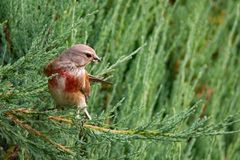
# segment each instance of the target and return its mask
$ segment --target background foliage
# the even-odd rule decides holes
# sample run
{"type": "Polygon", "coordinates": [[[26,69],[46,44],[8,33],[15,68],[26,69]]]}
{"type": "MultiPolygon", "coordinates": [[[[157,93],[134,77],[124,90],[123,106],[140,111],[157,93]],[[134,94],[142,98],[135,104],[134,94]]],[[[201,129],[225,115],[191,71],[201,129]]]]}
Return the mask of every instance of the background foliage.
{"type": "Polygon", "coordinates": [[[18,158],[23,159],[77,159],[81,158],[92,159],[240,159],[240,141],[239,134],[234,132],[239,129],[240,93],[240,61],[240,3],[236,1],[212,0],[200,0],[196,1],[188,0],[141,0],[137,1],[131,0],[106,1],[96,0],[66,1],[0,0],[0,125],[0,159],[18,158]],[[55,110],[48,110],[54,108],[54,103],[47,90],[47,78],[43,76],[42,69],[49,61],[58,55],[65,49],[76,43],[85,43],[95,48],[99,56],[103,57],[103,62],[91,65],[87,68],[91,74],[106,77],[109,81],[114,82],[112,86],[93,85],[93,89],[88,103],[90,112],[94,120],[90,122],[75,120],[75,109],[55,110]]]}

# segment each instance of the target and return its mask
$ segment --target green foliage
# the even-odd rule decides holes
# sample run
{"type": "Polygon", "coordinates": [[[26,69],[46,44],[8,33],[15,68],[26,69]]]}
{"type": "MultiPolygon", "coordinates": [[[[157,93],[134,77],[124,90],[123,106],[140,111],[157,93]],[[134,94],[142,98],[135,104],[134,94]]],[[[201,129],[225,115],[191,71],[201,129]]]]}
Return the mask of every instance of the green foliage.
{"type": "Polygon", "coordinates": [[[8,0],[1,0],[0,5],[0,130],[0,159],[7,159],[15,154],[21,159],[160,159],[239,159],[240,155],[239,148],[240,140],[238,132],[239,128],[240,96],[240,29],[240,3],[236,1],[226,1],[222,0],[214,1],[203,0],[199,1],[185,0],[146,0],[90,1],[86,0],[78,1],[55,1],[51,0],[43,1],[24,0],[20,1],[8,0]],[[91,74],[104,77],[114,83],[110,87],[93,85],[91,95],[88,103],[89,111],[93,118],[90,122],[75,119],[77,109],[53,110],[54,103],[47,89],[47,78],[42,73],[43,66],[67,48],[76,43],[86,43],[93,47],[103,59],[102,63],[89,65],[87,69],[91,74]]]}

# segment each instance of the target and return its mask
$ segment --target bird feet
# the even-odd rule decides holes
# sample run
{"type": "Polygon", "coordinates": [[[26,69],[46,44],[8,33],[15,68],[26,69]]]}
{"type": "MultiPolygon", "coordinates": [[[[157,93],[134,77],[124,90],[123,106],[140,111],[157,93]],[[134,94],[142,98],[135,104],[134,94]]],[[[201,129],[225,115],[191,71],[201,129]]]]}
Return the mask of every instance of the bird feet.
{"type": "Polygon", "coordinates": [[[76,119],[81,119],[80,114],[81,110],[82,110],[89,120],[93,120],[92,119],[88,111],[87,110],[87,106],[83,107],[78,107],[78,109],[76,119]]]}

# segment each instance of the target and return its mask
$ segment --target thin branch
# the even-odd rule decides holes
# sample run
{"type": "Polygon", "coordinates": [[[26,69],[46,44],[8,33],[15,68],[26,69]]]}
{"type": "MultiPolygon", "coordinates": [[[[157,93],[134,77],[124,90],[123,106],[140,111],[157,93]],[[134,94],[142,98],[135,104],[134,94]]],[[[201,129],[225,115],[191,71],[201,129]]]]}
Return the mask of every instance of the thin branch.
{"type": "MultiPolygon", "coordinates": [[[[39,131],[33,128],[29,125],[24,123],[24,122],[20,120],[15,116],[14,116],[13,112],[9,111],[10,112],[6,112],[5,115],[11,119],[16,125],[18,125],[23,128],[27,130],[34,135],[40,137],[45,141],[55,146],[58,150],[62,151],[72,154],[74,153],[69,149],[67,148],[63,145],[57,143],[48,138],[48,137],[39,131]]],[[[23,113],[29,113],[32,111],[27,111],[27,109],[23,110],[22,109],[18,110],[13,110],[15,111],[19,111],[23,113]]]]}
{"type": "Polygon", "coordinates": [[[64,118],[65,117],[59,116],[49,116],[48,119],[51,120],[60,121],[65,123],[72,124],[73,123],[72,120],[64,118]]]}
{"type": "MultiPolygon", "coordinates": [[[[120,135],[132,135],[148,137],[161,136],[175,138],[175,134],[171,133],[164,133],[157,131],[147,130],[143,131],[133,130],[125,130],[111,129],[103,127],[100,127],[95,125],[87,124],[83,124],[83,128],[84,128],[100,132],[115,134],[120,135]]],[[[59,121],[70,124],[73,124],[73,121],[70,119],[65,118],[61,116],[49,116],[48,119],[56,121],[59,121]]]]}
{"type": "MultiPolygon", "coordinates": [[[[132,135],[148,137],[161,136],[175,138],[176,136],[175,134],[171,133],[164,133],[157,131],[147,130],[143,131],[135,130],[129,129],[131,130],[123,130],[111,129],[103,127],[101,127],[94,125],[88,124],[84,123],[86,124],[83,124],[83,128],[84,128],[100,132],[115,134],[122,135],[132,135]]],[[[62,116],[49,116],[48,119],[54,121],[58,121],[63,122],[69,124],[73,124],[73,121],[62,116]]],[[[32,110],[21,108],[22,109],[13,110],[13,112],[30,113],[37,113],[33,110],[32,110]]]]}
{"type": "MultiPolygon", "coordinates": [[[[146,130],[128,129],[124,130],[120,129],[111,129],[90,124],[84,123],[82,126],[83,128],[98,132],[104,133],[108,133],[118,135],[134,136],[141,138],[149,138],[149,139],[153,138],[157,140],[158,139],[157,137],[173,138],[178,138],[180,139],[187,138],[189,134],[184,135],[180,133],[176,134],[176,133],[165,132],[161,132],[158,130],[146,130]]],[[[38,113],[37,112],[31,109],[26,109],[22,108],[20,109],[16,109],[12,111],[7,113],[15,123],[28,130],[36,135],[41,137],[46,141],[56,146],[60,150],[71,153],[71,150],[68,149],[62,145],[56,143],[47,138],[47,137],[40,132],[34,129],[30,126],[17,119],[12,113],[17,113],[15,112],[26,114],[38,113]]],[[[63,116],[48,116],[48,119],[52,121],[56,121],[61,122],[72,125],[73,124],[73,120],[65,117],[63,116]]],[[[218,132],[219,133],[224,133],[222,132],[218,132]]],[[[199,134],[197,134],[198,138],[199,134]]],[[[232,132],[235,133],[235,132],[236,131],[232,132]]],[[[214,133],[218,133],[216,132],[214,132],[214,133]]]]}

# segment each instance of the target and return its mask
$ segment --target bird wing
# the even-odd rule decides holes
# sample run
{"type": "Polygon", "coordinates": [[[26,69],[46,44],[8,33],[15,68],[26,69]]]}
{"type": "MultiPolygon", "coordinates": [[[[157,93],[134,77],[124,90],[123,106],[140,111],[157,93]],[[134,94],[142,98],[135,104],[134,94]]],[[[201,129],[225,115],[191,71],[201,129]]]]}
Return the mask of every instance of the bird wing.
{"type": "Polygon", "coordinates": [[[80,88],[81,92],[85,95],[86,101],[89,96],[90,94],[90,82],[98,82],[104,84],[111,84],[113,83],[104,80],[100,78],[95,77],[87,73],[87,71],[85,71],[84,78],[80,81],[84,83],[79,83],[81,84],[80,88]]]}
{"type": "Polygon", "coordinates": [[[83,79],[82,78],[83,83],[81,83],[82,85],[80,87],[80,91],[85,95],[86,101],[90,94],[90,83],[89,78],[87,73],[86,71],[86,75],[85,73],[83,79]]]}
{"type": "Polygon", "coordinates": [[[101,78],[96,77],[92,75],[88,74],[88,75],[90,82],[98,82],[104,84],[113,84],[110,82],[106,81],[101,78]]]}

